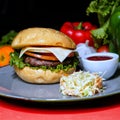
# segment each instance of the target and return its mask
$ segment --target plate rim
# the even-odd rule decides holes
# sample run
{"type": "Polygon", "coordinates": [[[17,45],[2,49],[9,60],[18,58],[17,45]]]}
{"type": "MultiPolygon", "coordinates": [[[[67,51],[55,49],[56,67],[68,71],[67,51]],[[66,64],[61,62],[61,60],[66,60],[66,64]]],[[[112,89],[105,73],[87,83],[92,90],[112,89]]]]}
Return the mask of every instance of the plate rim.
{"type": "Polygon", "coordinates": [[[48,99],[44,99],[37,97],[27,97],[16,94],[12,92],[9,93],[10,89],[7,93],[4,89],[6,89],[6,88],[0,85],[0,88],[4,88],[2,89],[0,89],[0,97],[8,98],[17,100],[21,100],[34,102],[45,103],[53,103],[51,102],[57,103],[59,102],[60,103],[72,102],[85,101],[93,100],[97,99],[104,98],[115,95],[120,94],[120,90],[116,91],[106,94],[98,95],[97,97],[96,95],[85,97],[80,98],[82,97],[73,97],[71,98],[73,99],[69,99],[69,98],[70,97],[72,96],[67,96],[69,97],[67,98],[65,99],[56,99],[52,98],[54,99],[49,98],[51,99],[46,98],[48,99]]]}
{"type": "Polygon", "coordinates": [[[120,92],[116,92],[112,93],[99,96],[93,96],[89,97],[77,98],[77,97],[73,99],[43,99],[39,98],[41,99],[33,97],[32,99],[32,97],[28,97],[18,96],[7,94],[1,94],[0,92],[0,96],[5,98],[9,98],[12,99],[26,101],[36,102],[40,103],[38,102],[45,103],[54,103],[52,102],[56,103],[60,103],[73,102],[78,102],[82,101],[80,102],[84,101],[97,100],[97,99],[106,98],[111,96],[120,94],[120,92]]]}

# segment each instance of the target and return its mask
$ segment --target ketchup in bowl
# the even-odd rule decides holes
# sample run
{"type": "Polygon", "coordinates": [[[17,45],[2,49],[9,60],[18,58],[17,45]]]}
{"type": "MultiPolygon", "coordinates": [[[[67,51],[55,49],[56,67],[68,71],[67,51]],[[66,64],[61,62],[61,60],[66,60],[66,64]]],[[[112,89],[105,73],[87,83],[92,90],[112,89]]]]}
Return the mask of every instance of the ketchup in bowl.
{"type": "Polygon", "coordinates": [[[115,53],[105,52],[101,53],[103,52],[99,53],[93,53],[86,55],[85,56],[81,58],[81,62],[83,67],[83,70],[88,71],[94,73],[94,72],[97,73],[105,79],[108,79],[114,75],[117,69],[119,61],[119,55],[115,53]]]}
{"type": "Polygon", "coordinates": [[[109,60],[113,58],[114,57],[108,56],[91,56],[86,59],[93,61],[98,61],[109,60]]]}

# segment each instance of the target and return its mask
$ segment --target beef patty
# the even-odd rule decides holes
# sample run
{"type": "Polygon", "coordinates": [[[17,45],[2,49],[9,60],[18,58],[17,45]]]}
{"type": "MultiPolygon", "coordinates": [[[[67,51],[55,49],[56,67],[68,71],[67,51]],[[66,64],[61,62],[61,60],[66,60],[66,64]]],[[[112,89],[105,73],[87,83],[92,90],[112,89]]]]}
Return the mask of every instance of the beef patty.
{"type": "Polygon", "coordinates": [[[73,59],[71,58],[66,58],[62,63],[58,61],[51,61],[39,59],[33,57],[27,56],[25,59],[25,63],[29,63],[31,66],[35,66],[35,67],[39,66],[43,66],[54,67],[58,65],[58,64],[62,64],[65,65],[66,64],[67,65],[71,63],[72,63],[73,59]]]}

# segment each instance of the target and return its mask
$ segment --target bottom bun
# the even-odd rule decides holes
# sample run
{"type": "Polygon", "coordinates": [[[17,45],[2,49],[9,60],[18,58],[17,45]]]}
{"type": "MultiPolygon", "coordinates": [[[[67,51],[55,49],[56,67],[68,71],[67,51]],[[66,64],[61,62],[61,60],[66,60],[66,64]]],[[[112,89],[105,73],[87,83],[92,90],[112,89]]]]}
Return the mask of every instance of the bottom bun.
{"type": "Polygon", "coordinates": [[[41,83],[39,84],[44,83],[42,84],[56,83],[60,81],[60,79],[63,75],[67,75],[72,74],[75,70],[75,68],[71,68],[66,72],[62,70],[59,72],[55,72],[48,70],[37,69],[33,69],[29,67],[25,67],[22,69],[20,69],[15,66],[15,68],[14,66],[15,71],[20,78],[25,81],[31,83],[38,83],[36,84],[41,83]]]}

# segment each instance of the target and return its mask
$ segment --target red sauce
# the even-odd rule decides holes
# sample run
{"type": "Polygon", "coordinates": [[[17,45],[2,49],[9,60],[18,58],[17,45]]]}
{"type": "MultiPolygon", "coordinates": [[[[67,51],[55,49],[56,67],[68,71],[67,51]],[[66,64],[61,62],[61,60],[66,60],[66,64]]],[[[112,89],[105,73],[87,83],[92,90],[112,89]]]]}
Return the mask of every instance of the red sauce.
{"type": "Polygon", "coordinates": [[[109,56],[91,56],[87,58],[88,60],[97,61],[109,60],[113,58],[109,56]]]}

